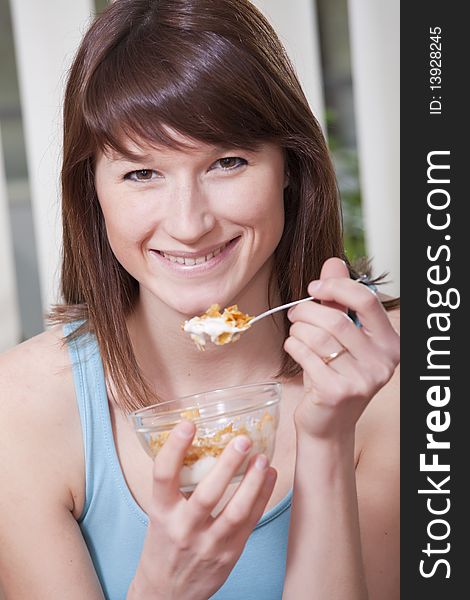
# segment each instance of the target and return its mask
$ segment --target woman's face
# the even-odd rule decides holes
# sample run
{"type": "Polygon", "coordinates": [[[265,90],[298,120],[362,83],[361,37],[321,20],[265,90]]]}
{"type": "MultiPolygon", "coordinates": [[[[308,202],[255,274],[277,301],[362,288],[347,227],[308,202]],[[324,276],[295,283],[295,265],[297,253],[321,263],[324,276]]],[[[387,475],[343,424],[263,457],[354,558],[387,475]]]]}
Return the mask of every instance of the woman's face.
{"type": "Polygon", "coordinates": [[[257,152],[217,147],[192,141],[190,149],[180,150],[143,146],[138,148],[130,143],[128,148],[142,156],[135,163],[111,151],[97,156],[95,180],[98,197],[104,216],[110,245],[120,263],[140,283],[140,300],[155,297],[180,313],[191,315],[205,311],[210,304],[217,302],[224,306],[238,299],[248,284],[266,285],[266,274],[270,268],[270,260],[282,234],[284,223],[283,191],[286,183],[283,151],[275,145],[265,143],[257,152]]]}

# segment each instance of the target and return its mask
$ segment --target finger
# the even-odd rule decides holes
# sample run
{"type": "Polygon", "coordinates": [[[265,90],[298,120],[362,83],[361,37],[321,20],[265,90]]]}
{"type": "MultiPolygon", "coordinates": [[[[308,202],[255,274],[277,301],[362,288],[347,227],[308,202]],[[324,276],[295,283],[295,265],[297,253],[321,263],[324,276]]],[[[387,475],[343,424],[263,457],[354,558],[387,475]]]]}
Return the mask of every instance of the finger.
{"type": "Polygon", "coordinates": [[[300,341],[325,362],[324,359],[335,353],[340,353],[340,356],[334,359],[334,367],[341,366],[341,372],[345,374],[352,374],[356,372],[358,360],[340,341],[333,336],[324,328],[300,322],[296,322],[291,327],[289,332],[290,336],[300,341]]]}
{"type": "Polygon", "coordinates": [[[361,361],[367,353],[372,351],[372,341],[362,331],[347,314],[334,308],[316,303],[305,303],[296,307],[296,311],[288,314],[288,316],[292,323],[291,334],[300,339],[315,351],[320,350],[321,356],[337,351],[342,346],[346,348],[354,358],[361,361]],[[307,329],[310,325],[315,329],[307,329]],[[316,331],[320,328],[324,333],[316,331]],[[326,347],[322,352],[322,345],[326,347]]]}
{"type": "Polygon", "coordinates": [[[327,365],[315,354],[310,350],[299,340],[290,336],[284,344],[284,348],[302,367],[304,371],[304,386],[305,392],[309,394],[312,403],[318,406],[329,407],[334,407],[346,398],[351,399],[355,397],[363,396],[361,384],[366,379],[358,372],[358,376],[353,379],[331,367],[334,362],[327,365]],[[308,376],[306,380],[305,375],[308,376]]]}
{"type": "Polygon", "coordinates": [[[263,486],[255,502],[251,511],[247,522],[247,526],[250,531],[253,529],[262,517],[267,504],[272,494],[277,478],[277,471],[270,466],[267,471],[263,486]]]}
{"type": "Polygon", "coordinates": [[[240,435],[230,442],[219,457],[213,467],[197,486],[188,502],[188,506],[191,507],[191,513],[194,524],[208,517],[221,499],[232,479],[240,469],[243,463],[248,460],[249,454],[252,444],[250,438],[244,435],[240,435]]]}
{"type": "Polygon", "coordinates": [[[334,391],[338,386],[338,381],[343,382],[344,378],[337,372],[325,364],[319,356],[314,353],[300,340],[290,335],[284,343],[284,348],[303,369],[311,379],[315,387],[318,391],[327,390],[334,391]]]}
{"type": "Polygon", "coordinates": [[[330,279],[319,281],[311,282],[308,288],[309,293],[320,300],[334,301],[346,306],[356,312],[362,325],[367,332],[372,334],[383,335],[389,335],[393,330],[385,310],[374,291],[370,287],[350,279],[340,278],[338,279],[330,279]]]}
{"type": "MultiPolygon", "coordinates": [[[[382,339],[378,345],[370,336],[364,334],[362,328],[358,328],[346,314],[338,310],[318,304],[309,304],[307,310],[300,311],[295,317],[305,319],[294,322],[290,329],[290,339],[299,341],[302,345],[296,352],[291,351],[290,347],[284,346],[291,355],[314,380],[317,388],[321,384],[323,389],[327,383],[324,372],[320,374],[320,366],[315,358],[319,357],[321,361],[328,371],[335,371],[357,383],[362,379],[370,380],[371,375],[379,379],[387,382],[399,359],[400,349],[399,337],[393,329],[391,337],[386,338],[387,345],[382,339]],[[326,365],[325,360],[332,352],[340,352],[342,346],[346,351],[339,356],[333,357],[326,365]],[[295,353],[300,352],[300,357],[295,353]]],[[[331,382],[335,387],[339,382],[331,382]]]]}
{"type": "Polygon", "coordinates": [[[321,271],[320,279],[339,278],[344,277],[349,279],[349,270],[344,261],[336,257],[333,257],[326,260],[323,265],[321,271]]]}
{"type": "MultiPolygon", "coordinates": [[[[336,257],[334,257],[325,261],[321,269],[320,280],[323,280],[335,278],[350,278],[349,271],[344,261],[336,257]]],[[[347,312],[347,307],[336,302],[322,301],[322,304],[347,312]]]]}
{"type": "Polygon", "coordinates": [[[182,497],[181,493],[179,489],[180,483],[180,473],[186,452],[191,444],[195,431],[195,427],[194,423],[185,420],[176,425],[169,435],[167,439],[158,453],[154,461],[153,476],[153,491],[154,499],[162,508],[173,503],[177,499],[182,497]]]}
{"type": "Polygon", "coordinates": [[[221,539],[225,538],[232,532],[238,528],[242,527],[248,523],[253,523],[253,527],[259,519],[270,496],[275,482],[275,470],[268,467],[268,461],[266,455],[259,455],[252,460],[245,476],[232,497],[221,512],[217,517],[214,524],[214,529],[215,535],[220,536],[221,539]]]}

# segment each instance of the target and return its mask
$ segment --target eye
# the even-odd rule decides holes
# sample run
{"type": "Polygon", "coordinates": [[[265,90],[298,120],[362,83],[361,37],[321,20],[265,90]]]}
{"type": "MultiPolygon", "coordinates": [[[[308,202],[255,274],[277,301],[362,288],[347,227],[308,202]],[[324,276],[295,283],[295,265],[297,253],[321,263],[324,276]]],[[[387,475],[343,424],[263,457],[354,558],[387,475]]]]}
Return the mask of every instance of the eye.
{"type": "Polygon", "coordinates": [[[246,160],[242,158],[238,157],[225,157],[216,161],[211,168],[218,168],[224,171],[229,171],[234,170],[248,164],[246,160]]]}
{"type": "Polygon", "coordinates": [[[158,176],[156,171],[149,169],[140,169],[138,170],[132,171],[128,173],[124,176],[124,179],[133,181],[138,182],[146,182],[150,181],[154,179],[158,176]]]}

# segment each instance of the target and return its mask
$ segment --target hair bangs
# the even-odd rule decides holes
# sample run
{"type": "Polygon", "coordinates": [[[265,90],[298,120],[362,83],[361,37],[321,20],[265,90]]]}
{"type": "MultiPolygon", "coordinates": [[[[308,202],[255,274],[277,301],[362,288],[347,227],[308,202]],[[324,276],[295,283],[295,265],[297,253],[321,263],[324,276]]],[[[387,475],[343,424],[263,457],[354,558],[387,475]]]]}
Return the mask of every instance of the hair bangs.
{"type": "Polygon", "coordinates": [[[281,136],[273,108],[260,101],[267,95],[252,93],[253,81],[260,80],[261,75],[253,64],[247,64],[246,56],[236,56],[241,52],[230,40],[208,32],[190,34],[180,37],[176,47],[174,38],[160,31],[159,36],[129,37],[116,46],[99,65],[90,78],[84,98],[84,115],[87,129],[95,144],[95,148],[103,151],[110,148],[129,158],[133,157],[128,141],[140,148],[144,143],[153,146],[165,146],[183,150],[188,148],[181,138],[176,139],[174,131],[187,138],[210,144],[255,149],[262,142],[280,140],[281,136]]]}

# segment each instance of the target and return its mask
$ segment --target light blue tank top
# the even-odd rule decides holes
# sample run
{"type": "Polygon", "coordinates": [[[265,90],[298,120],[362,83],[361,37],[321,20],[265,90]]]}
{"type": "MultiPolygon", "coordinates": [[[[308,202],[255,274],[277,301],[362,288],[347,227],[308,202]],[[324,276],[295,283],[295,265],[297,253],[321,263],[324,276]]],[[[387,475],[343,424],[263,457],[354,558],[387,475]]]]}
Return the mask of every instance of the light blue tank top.
{"type": "MultiPolygon", "coordinates": [[[[70,342],[68,346],[73,368],[73,373],[83,435],[86,471],[86,488],[85,505],[79,523],[105,596],[107,600],[124,600],[138,564],[148,524],[148,518],[132,496],[121,469],[114,442],[102,363],[95,336],[87,335],[70,342]]],[[[281,600],[284,580],[292,491],[286,497],[262,517],[251,534],[240,558],[223,586],[209,600],[281,600]]],[[[63,327],[66,335],[78,325],[71,324],[63,327]]]]}

